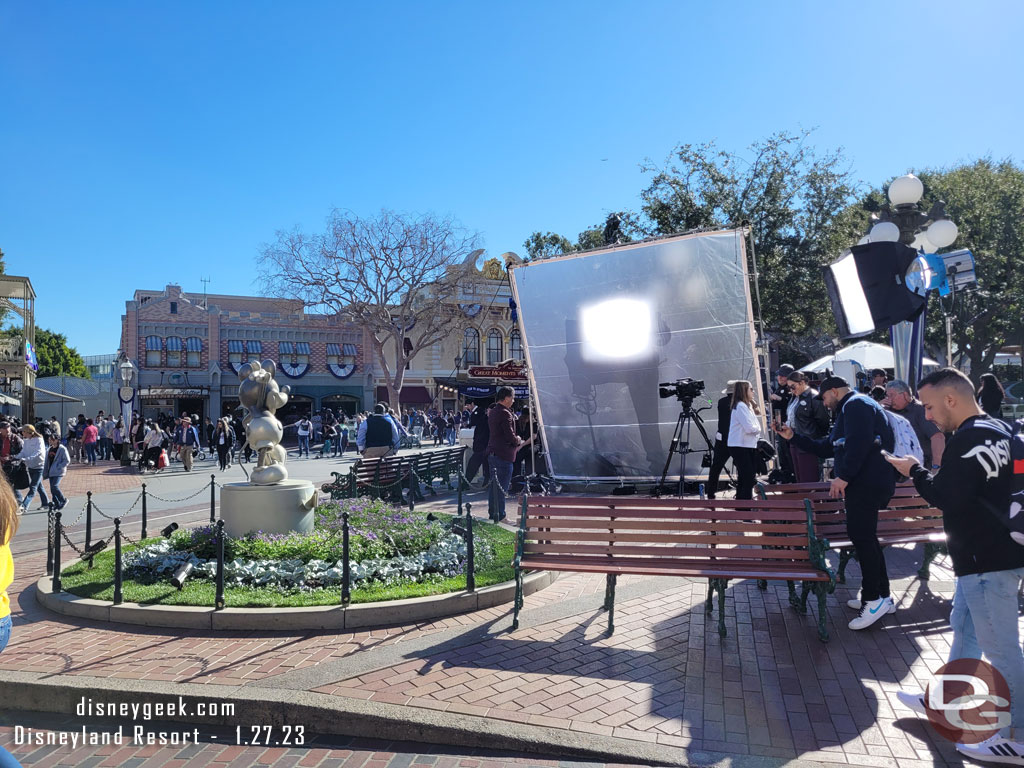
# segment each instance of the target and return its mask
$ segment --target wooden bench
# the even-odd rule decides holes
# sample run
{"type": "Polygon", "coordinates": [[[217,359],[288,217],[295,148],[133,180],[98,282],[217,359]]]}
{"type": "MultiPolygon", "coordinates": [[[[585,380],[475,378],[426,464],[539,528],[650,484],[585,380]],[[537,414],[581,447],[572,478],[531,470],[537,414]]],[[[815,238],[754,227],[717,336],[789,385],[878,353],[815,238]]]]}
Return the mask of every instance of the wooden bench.
{"type": "Polygon", "coordinates": [[[464,461],[465,446],[455,446],[436,451],[431,451],[418,454],[416,458],[415,468],[416,476],[419,482],[425,484],[433,496],[437,493],[433,486],[434,480],[441,480],[449,490],[454,490],[452,483],[452,476],[457,480],[461,477],[464,461]]]}
{"type": "Polygon", "coordinates": [[[403,503],[403,492],[411,489],[417,500],[425,498],[419,485],[423,482],[433,495],[438,494],[433,485],[434,480],[441,480],[450,490],[454,490],[452,483],[453,476],[457,482],[461,476],[465,446],[458,446],[441,450],[411,455],[390,455],[383,457],[358,460],[347,473],[332,472],[335,481],[322,485],[322,491],[330,493],[332,500],[368,496],[385,499],[399,503],[403,503]]]}
{"type": "MultiPolygon", "coordinates": [[[[948,554],[941,510],[930,505],[919,494],[911,483],[897,485],[895,492],[885,508],[879,511],[878,538],[882,546],[923,543],[924,547],[922,564],[918,571],[919,578],[926,581],[930,578],[930,564],[940,554],[948,554]]],[[[845,570],[850,560],[856,558],[855,551],[846,531],[846,514],[844,500],[828,498],[828,483],[806,484],[759,485],[759,492],[763,498],[801,497],[808,500],[812,506],[816,528],[820,536],[828,540],[831,548],[839,552],[838,582],[845,583],[845,570]]]]}
{"type": "Polygon", "coordinates": [[[829,545],[816,534],[810,507],[803,499],[787,498],[748,501],[622,497],[565,497],[535,496],[523,498],[515,560],[516,592],[512,630],[518,628],[518,616],[523,603],[522,581],[524,569],[602,573],[607,575],[604,609],[608,611],[608,635],[614,631],[614,604],[616,577],[623,574],[708,578],[707,616],[712,616],[714,593],[718,593],[719,634],[725,637],[725,593],[729,579],[768,579],[802,583],[801,595],[791,592],[790,602],[796,610],[806,614],[809,593],[818,597],[818,629],[820,640],[827,641],[825,596],[835,590],[835,577],[824,559],[829,545]]]}
{"type": "Polygon", "coordinates": [[[399,503],[403,503],[403,491],[409,487],[410,473],[415,467],[415,456],[390,455],[382,457],[359,459],[346,474],[335,472],[330,473],[336,480],[322,485],[322,491],[330,493],[332,499],[355,498],[365,496],[387,500],[399,503]]]}

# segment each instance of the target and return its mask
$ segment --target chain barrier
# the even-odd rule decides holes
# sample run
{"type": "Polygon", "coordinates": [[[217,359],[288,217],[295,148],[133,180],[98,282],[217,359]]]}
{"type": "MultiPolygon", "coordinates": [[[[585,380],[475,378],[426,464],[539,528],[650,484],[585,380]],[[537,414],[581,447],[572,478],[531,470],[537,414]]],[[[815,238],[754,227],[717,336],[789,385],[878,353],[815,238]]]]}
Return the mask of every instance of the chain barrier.
{"type": "Polygon", "coordinates": [[[189,500],[196,497],[207,490],[209,488],[212,481],[206,483],[194,493],[188,496],[178,499],[172,499],[161,497],[147,490],[147,497],[159,500],[160,501],[170,503],[177,503],[189,500]]]}
{"type": "Polygon", "coordinates": [[[128,509],[123,513],[122,517],[124,517],[131,513],[138,504],[139,504],[143,497],[143,492],[140,492],[136,499],[128,509]]]}
{"type": "MultiPolygon", "coordinates": [[[[64,541],[81,557],[86,557],[90,556],[75,545],[67,535],[66,531],[62,527],[61,534],[64,541]]],[[[113,539],[115,534],[113,532],[106,540],[102,542],[103,546],[102,547],[98,547],[99,540],[91,542],[89,549],[96,550],[91,554],[94,555],[110,544],[113,539]]]]}

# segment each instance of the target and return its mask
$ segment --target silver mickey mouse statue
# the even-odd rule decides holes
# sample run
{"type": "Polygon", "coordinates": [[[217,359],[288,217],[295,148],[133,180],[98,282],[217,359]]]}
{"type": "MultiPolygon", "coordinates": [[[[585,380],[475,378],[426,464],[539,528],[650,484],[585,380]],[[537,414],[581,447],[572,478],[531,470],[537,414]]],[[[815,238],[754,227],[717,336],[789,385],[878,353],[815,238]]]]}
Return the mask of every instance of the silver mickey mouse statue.
{"type": "Polygon", "coordinates": [[[286,451],[280,444],[283,434],[283,424],[275,417],[276,410],[287,403],[290,390],[289,386],[279,387],[274,378],[277,366],[272,359],[261,362],[253,361],[242,366],[237,373],[240,379],[239,394],[240,404],[248,411],[243,421],[248,445],[258,453],[257,467],[251,473],[249,482],[253,485],[272,485],[287,479],[288,475],[285,465],[286,451]]]}

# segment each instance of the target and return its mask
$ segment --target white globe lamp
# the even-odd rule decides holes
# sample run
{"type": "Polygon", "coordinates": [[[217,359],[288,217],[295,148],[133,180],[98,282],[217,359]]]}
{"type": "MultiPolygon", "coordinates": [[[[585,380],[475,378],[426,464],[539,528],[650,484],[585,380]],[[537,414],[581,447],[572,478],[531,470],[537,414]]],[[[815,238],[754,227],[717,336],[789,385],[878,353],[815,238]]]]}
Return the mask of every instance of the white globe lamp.
{"type": "Polygon", "coordinates": [[[888,190],[888,196],[892,204],[896,206],[913,205],[919,202],[923,195],[923,185],[919,178],[912,174],[909,174],[895,178],[891,183],[888,190]]]}
{"type": "Polygon", "coordinates": [[[900,238],[900,231],[898,226],[891,222],[879,222],[872,227],[869,234],[871,242],[898,242],[900,238]]]}
{"type": "Polygon", "coordinates": [[[933,243],[938,248],[942,248],[950,245],[955,241],[958,234],[958,229],[955,223],[949,219],[938,219],[929,226],[926,232],[927,239],[933,243]]]}

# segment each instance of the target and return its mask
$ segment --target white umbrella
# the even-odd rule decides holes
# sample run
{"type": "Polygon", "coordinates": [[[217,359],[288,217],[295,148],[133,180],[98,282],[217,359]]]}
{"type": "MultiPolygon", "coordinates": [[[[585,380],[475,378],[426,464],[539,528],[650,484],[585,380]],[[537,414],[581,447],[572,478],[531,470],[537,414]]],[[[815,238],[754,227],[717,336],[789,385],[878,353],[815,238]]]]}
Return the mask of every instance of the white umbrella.
{"type": "MultiPolygon", "coordinates": [[[[875,368],[888,369],[894,368],[894,355],[891,347],[884,345],[863,341],[840,350],[833,355],[821,358],[800,369],[805,372],[818,372],[831,367],[835,361],[850,361],[858,363],[863,370],[870,370],[875,368]]],[[[923,358],[923,366],[938,366],[937,362],[929,358],[923,358]]]]}

